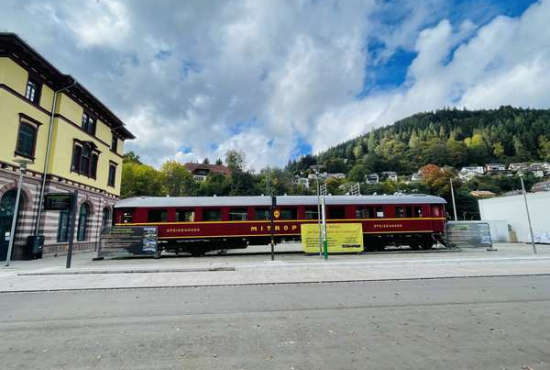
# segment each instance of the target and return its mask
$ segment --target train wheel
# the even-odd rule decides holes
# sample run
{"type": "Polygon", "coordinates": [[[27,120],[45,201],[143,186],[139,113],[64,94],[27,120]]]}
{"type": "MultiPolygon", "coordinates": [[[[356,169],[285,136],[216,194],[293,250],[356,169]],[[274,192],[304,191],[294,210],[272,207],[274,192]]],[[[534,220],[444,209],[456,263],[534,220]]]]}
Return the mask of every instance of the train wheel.
{"type": "Polygon", "coordinates": [[[433,243],[431,242],[426,242],[422,243],[420,247],[421,247],[422,250],[428,250],[432,249],[433,245],[433,243]]]}
{"type": "Polygon", "coordinates": [[[416,243],[412,243],[409,245],[412,250],[419,250],[420,248],[420,244],[416,243]]]}
{"type": "Polygon", "coordinates": [[[193,248],[189,250],[189,253],[194,257],[200,257],[205,255],[206,252],[207,251],[201,248],[193,248]]]}

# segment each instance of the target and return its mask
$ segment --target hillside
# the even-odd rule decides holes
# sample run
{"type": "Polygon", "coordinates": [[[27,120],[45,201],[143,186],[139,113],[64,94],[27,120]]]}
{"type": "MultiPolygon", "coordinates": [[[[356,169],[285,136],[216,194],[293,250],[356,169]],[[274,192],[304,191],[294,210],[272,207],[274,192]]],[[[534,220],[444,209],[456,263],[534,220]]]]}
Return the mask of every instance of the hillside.
{"type": "Polygon", "coordinates": [[[442,166],[452,166],[456,168],[472,165],[482,165],[489,162],[500,162],[505,164],[528,161],[550,160],[550,110],[525,109],[505,106],[498,109],[470,111],[470,110],[447,109],[417,114],[399,121],[392,125],[371,130],[369,133],[338,145],[314,156],[306,156],[288,163],[287,169],[295,173],[305,170],[313,163],[323,163],[328,172],[342,172],[349,173],[349,177],[358,181],[367,172],[396,171],[400,174],[410,174],[417,171],[419,167],[430,163],[442,166]]]}

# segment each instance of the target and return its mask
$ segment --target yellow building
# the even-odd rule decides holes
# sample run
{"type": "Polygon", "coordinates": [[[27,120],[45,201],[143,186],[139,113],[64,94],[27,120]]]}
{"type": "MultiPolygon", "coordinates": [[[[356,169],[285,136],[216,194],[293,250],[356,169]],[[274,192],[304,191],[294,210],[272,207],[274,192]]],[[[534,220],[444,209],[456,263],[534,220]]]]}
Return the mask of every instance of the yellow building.
{"type": "Polygon", "coordinates": [[[69,221],[67,212],[42,211],[42,193],[79,191],[79,198],[75,231],[75,250],[94,249],[102,226],[110,222],[113,206],[120,194],[123,141],[134,138],[120,119],[70,75],[63,74],[18,36],[11,33],[0,33],[0,260],[5,258],[9,239],[19,170],[16,159],[24,158],[32,161],[25,174],[20,211],[18,217],[13,258],[25,257],[29,238],[32,234],[45,236],[44,254],[63,253],[67,247],[69,221]]]}

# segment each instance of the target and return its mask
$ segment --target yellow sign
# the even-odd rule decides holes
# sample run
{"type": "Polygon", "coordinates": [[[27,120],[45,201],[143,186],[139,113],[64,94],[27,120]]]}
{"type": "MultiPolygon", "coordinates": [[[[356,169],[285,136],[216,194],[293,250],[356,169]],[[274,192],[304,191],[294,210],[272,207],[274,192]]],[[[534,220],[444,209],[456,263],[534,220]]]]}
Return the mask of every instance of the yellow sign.
{"type": "MultiPolygon", "coordinates": [[[[362,224],[358,223],[343,223],[341,224],[336,223],[332,224],[327,224],[328,253],[355,253],[363,251],[363,239],[362,224]]],[[[301,224],[301,238],[303,249],[305,253],[319,253],[319,224],[301,224]]]]}
{"type": "Polygon", "coordinates": [[[280,216],[280,211],[277,209],[276,209],[273,214],[274,216],[274,218],[278,219],[280,216]]]}

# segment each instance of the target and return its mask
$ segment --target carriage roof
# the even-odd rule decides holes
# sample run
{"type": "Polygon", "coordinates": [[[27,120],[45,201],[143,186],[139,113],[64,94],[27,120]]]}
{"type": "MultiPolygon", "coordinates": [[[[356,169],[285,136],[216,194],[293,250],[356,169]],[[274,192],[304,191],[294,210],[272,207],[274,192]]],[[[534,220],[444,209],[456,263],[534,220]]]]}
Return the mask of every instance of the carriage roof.
{"type": "MultiPolygon", "coordinates": [[[[232,206],[236,207],[243,206],[271,206],[271,196],[213,196],[211,197],[137,197],[125,199],[120,201],[115,204],[115,208],[150,208],[161,207],[165,208],[176,207],[211,207],[232,206]]],[[[393,195],[389,196],[383,195],[357,196],[324,196],[326,205],[368,205],[397,204],[446,204],[446,200],[438,196],[420,195],[393,195]]],[[[277,206],[317,205],[318,200],[316,196],[277,196],[277,206]]]]}

